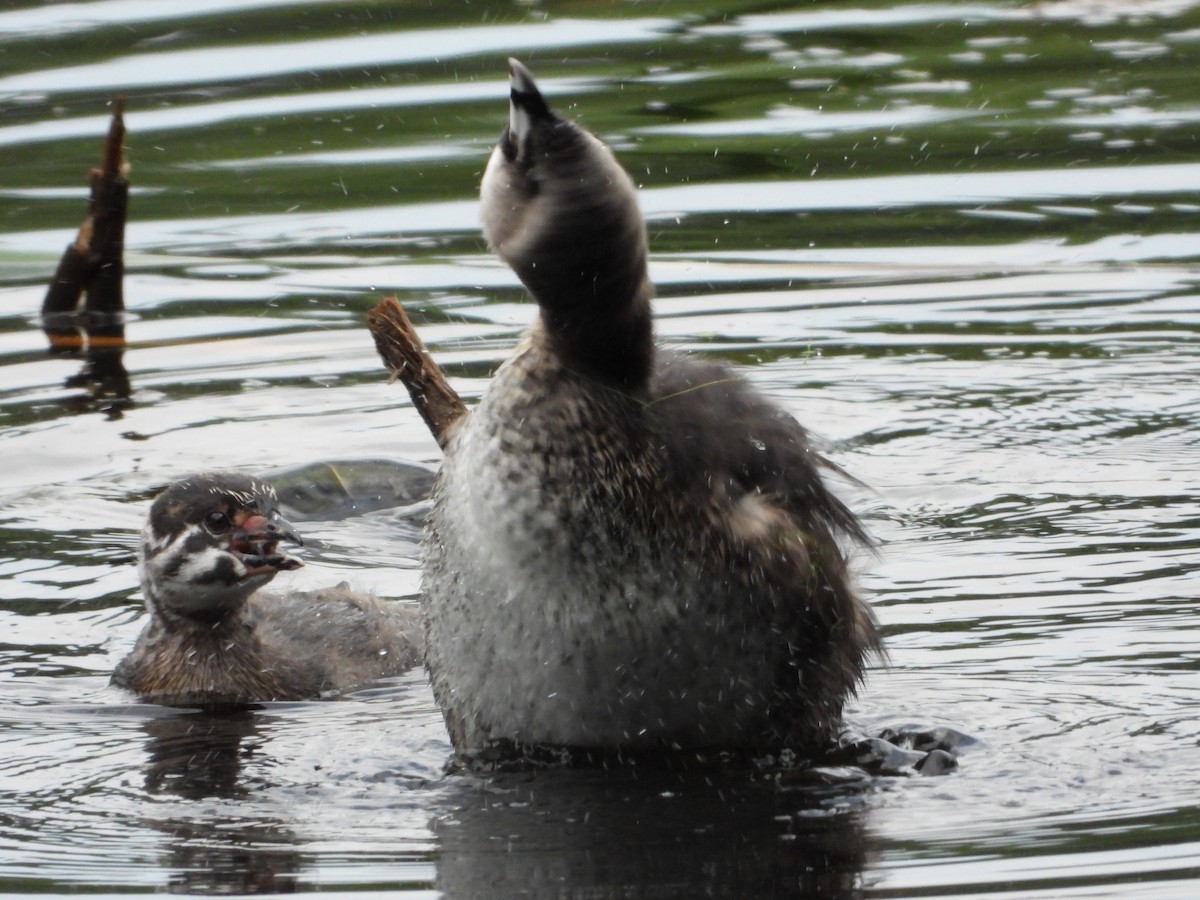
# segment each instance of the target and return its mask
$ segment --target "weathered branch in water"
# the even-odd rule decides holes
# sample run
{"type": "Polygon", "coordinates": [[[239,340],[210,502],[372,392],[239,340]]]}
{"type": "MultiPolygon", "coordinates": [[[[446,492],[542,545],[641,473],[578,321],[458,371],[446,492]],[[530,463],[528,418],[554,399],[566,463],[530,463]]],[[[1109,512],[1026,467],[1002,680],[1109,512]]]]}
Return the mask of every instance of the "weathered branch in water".
{"type": "Polygon", "coordinates": [[[392,374],[392,378],[402,381],[412,398],[414,405],[441,447],[445,449],[452,426],[468,411],[463,401],[448,383],[440,368],[427,351],[399,301],[393,297],[385,299],[367,313],[367,321],[381,359],[392,374]]]}
{"type": "Polygon", "coordinates": [[[94,276],[98,264],[90,250],[92,220],[89,215],[82,225],[74,242],[68,245],[59,262],[44,299],[42,309],[43,330],[49,340],[51,353],[73,353],[83,349],[84,338],[75,317],[83,291],[94,276]]]}
{"type": "Polygon", "coordinates": [[[123,343],[123,252],[129,183],[125,175],[123,160],[123,145],[125,130],[123,119],[124,99],[119,96],[114,104],[114,112],[104,149],[102,168],[90,171],[91,199],[89,218],[92,223],[90,248],[97,261],[97,269],[87,289],[86,309],[89,321],[89,337],[93,343],[98,337],[102,344],[108,344],[116,337],[123,343]]]}
{"type": "Polygon", "coordinates": [[[68,381],[69,385],[94,384],[105,393],[127,399],[131,388],[122,358],[124,348],[123,255],[129,185],[123,155],[124,132],[124,97],[114,100],[113,116],[104,146],[101,167],[89,171],[90,194],[89,211],[74,241],[66,248],[48,288],[42,307],[43,328],[53,353],[75,353],[87,349],[87,362],[82,373],[68,381]],[[83,317],[78,316],[81,296],[86,293],[83,317]]]}

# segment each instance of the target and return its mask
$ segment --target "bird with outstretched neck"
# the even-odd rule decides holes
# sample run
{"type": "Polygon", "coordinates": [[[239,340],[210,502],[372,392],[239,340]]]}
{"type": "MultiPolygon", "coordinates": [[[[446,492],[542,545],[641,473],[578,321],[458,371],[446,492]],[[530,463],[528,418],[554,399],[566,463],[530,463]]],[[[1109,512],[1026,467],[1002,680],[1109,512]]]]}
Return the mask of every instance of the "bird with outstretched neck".
{"type": "Polygon", "coordinates": [[[513,269],[537,302],[538,317],[476,406],[451,427],[428,521],[423,586],[428,668],[456,750],[463,756],[544,746],[606,752],[737,750],[815,752],[837,740],[843,704],[859,683],[866,658],[880,647],[874,617],[852,587],[843,543],[867,543],[861,525],[823,480],[835,467],[813,449],[805,428],[725,366],[654,346],[646,230],[632,181],[600,139],[552,110],[526,67],[511,59],[509,120],[490,158],[481,185],[483,231],[491,248],[513,269]]]}

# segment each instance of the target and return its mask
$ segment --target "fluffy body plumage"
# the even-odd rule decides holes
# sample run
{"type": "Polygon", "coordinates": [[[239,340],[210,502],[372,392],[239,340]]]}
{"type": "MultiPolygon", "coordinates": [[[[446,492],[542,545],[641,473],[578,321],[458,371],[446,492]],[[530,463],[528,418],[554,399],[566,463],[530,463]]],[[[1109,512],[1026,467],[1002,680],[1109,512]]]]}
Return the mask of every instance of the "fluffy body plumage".
{"type": "Polygon", "coordinates": [[[830,465],[812,449],[803,427],[722,366],[653,348],[645,230],[632,183],[600,140],[551,111],[525,68],[512,61],[510,120],[482,178],[482,214],[488,243],[516,272],[539,304],[539,317],[512,358],[499,369],[478,407],[456,424],[434,492],[423,571],[428,664],[455,748],[468,755],[497,742],[615,750],[663,748],[814,749],[836,738],[844,702],[860,679],[866,654],[878,646],[873,616],[852,590],[839,538],[865,539],[852,513],[827,489],[820,472],[830,465]]]}
{"type": "Polygon", "coordinates": [[[279,571],[300,567],[300,561],[277,551],[280,540],[300,540],[278,511],[274,490],[258,479],[228,474],[201,474],[176,482],[153,503],[137,556],[143,591],[151,617],[131,653],[118,664],[111,681],[148,701],[169,704],[233,704],[259,701],[313,699],[348,689],[375,678],[402,672],[420,662],[422,635],[414,611],[351,592],[345,584],[319,591],[278,594],[260,591],[279,571]]]}

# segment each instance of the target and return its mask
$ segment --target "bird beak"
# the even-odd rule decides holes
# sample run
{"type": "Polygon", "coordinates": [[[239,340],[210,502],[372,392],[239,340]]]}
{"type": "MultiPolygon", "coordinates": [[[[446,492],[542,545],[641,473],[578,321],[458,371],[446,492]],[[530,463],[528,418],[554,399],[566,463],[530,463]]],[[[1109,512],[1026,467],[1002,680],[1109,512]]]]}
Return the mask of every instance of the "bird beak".
{"type": "Polygon", "coordinates": [[[277,552],[279,542],[286,541],[303,546],[303,541],[294,527],[276,511],[272,510],[267,516],[255,514],[246,518],[234,534],[230,546],[230,551],[239,557],[251,575],[271,573],[282,570],[292,570],[302,567],[303,563],[297,558],[277,552]]]}
{"type": "Polygon", "coordinates": [[[299,534],[292,524],[285,519],[277,510],[272,511],[267,520],[268,524],[268,530],[280,534],[280,540],[288,541],[298,546],[303,546],[304,542],[299,534]]]}

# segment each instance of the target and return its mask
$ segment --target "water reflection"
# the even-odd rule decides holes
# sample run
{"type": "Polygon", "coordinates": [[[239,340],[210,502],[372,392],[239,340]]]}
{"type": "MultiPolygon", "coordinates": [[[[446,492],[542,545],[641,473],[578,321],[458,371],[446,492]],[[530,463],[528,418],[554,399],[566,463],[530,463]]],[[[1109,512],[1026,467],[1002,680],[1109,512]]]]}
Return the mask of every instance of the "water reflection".
{"type": "Polygon", "coordinates": [[[852,793],[785,789],[773,782],[757,782],[744,773],[672,774],[667,772],[623,769],[581,772],[548,771],[466,782],[449,795],[454,809],[433,824],[439,843],[437,888],[450,900],[519,896],[611,900],[634,897],[677,898],[710,897],[745,898],[801,897],[846,898],[858,896],[869,854],[863,810],[852,793]]]}
{"type": "MultiPolygon", "coordinates": [[[[185,813],[169,818],[146,816],[145,824],[162,835],[165,849],[163,865],[170,893],[215,895],[293,893],[303,886],[304,857],[297,849],[297,839],[284,822],[240,820],[235,815],[197,816],[190,805],[185,813]]],[[[261,750],[263,721],[255,711],[245,710],[218,714],[199,712],[171,711],[149,718],[145,724],[147,758],[144,786],[149,795],[171,794],[189,801],[216,800],[236,801],[270,786],[260,778],[247,778],[244,762],[261,750]]]]}
{"type": "MultiPolygon", "coordinates": [[[[832,769],[830,785],[789,786],[778,778],[744,771],[674,772],[660,769],[618,768],[601,770],[550,770],[482,776],[452,775],[432,786],[395,773],[366,776],[363,815],[371,817],[352,826],[364,837],[387,825],[389,814],[370,799],[377,789],[403,805],[405,793],[428,807],[437,848],[436,889],[449,900],[516,896],[612,898],[645,897],[858,897],[871,853],[868,832],[870,779],[849,779],[832,769]]],[[[264,745],[279,722],[257,710],[219,714],[164,709],[144,723],[146,759],[142,785],[151,798],[180,797],[186,804],[153,803],[143,823],[160,836],[167,891],[208,895],[283,893],[319,888],[304,834],[276,815],[254,815],[254,802],[284,786],[269,774],[274,767],[290,768],[264,745]]],[[[389,868],[409,862],[402,853],[386,860],[389,868]]],[[[414,874],[411,887],[424,886],[414,874]]]]}
{"type": "MultiPolygon", "coordinates": [[[[70,358],[83,358],[83,365],[78,373],[65,379],[64,387],[83,389],[84,393],[67,400],[67,407],[85,411],[98,408],[114,419],[121,418],[121,410],[129,405],[132,388],[130,377],[124,363],[124,321],[113,324],[97,321],[90,317],[88,323],[81,328],[88,335],[84,340],[86,350],[59,353],[70,358]]],[[[46,330],[49,335],[53,329],[61,337],[65,326],[48,326],[46,330]]]]}
{"type": "Polygon", "coordinates": [[[479,28],[459,27],[443,30],[409,30],[314,40],[296,40],[277,45],[260,43],[251,54],[239,46],[211,46],[198,50],[166,50],[111,59],[100,64],[47,69],[0,79],[0,94],[68,90],[85,83],[92,89],[113,90],[151,86],[158,90],[169,86],[273,77],[342,69],[348,65],[365,67],[511,52],[511,47],[536,48],[546,47],[567,48],[622,43],[634,44],[658,40],[672,22],[666,19],[625,19],[612,22],[561,19],[533,24],[495,24],[479,28]]]}
{"type": "Polygon", "coordinates": [[[162,832],[170,848],[163,861],[163,868],[167,875],[166,890],[171,893],[215,896],[294,893],[313,889],[302,878],[304,858],[294,848],[291,837],[282,826],[253,824],[239,827],[226,822],[194,823],[180,821],[164,823],[150,822],[151,826],[162,832]]]}

